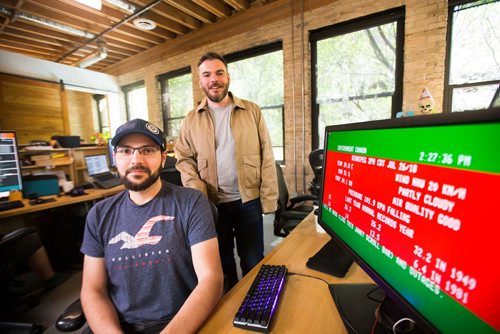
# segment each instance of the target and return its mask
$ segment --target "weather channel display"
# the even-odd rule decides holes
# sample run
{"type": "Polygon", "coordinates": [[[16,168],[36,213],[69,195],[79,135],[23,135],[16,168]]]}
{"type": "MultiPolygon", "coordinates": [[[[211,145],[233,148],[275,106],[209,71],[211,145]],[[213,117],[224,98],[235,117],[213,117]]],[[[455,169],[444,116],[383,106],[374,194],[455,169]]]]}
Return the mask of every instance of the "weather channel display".
{"type": "Polygon", "coordinates": [[[487,333],[500,331],[500,318],[498,314],[498,302],[500,295],[496,279],[491,278],[498,275],[498,265],[492,255],[498,253],[498,239],[500,232],[498,213],[500,201],[497,192],[500,187],[499,144],[480,145],[471,138],[498,137],[500,130],[498,123],[475,125],[459,125],[443,127],[419,127],[408,129],[381,129],[339,132],[328,134],[323,195],[323,221],[380,275],[404,297],[411,300],[412,305],[441,330],[452,332],[467,324],[472,328],[484,328],[487,333]],[[456,319],[462,320],[445,325],[443,319],[450,317],[450,311],[456,319]]]}

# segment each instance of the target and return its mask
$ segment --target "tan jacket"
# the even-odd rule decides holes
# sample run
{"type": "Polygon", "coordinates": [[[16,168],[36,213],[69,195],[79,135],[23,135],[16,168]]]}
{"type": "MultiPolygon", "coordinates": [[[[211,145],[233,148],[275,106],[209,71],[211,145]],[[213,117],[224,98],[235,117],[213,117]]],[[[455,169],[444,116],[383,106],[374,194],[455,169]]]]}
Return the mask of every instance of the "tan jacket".
{"type": "MultiPolygon", "coordinates": [[[[275,212],[277,206],[278,190],[275,162],[270,138],[264,118],[259,107],[250,101],[242,100],[229,93],[233,103],[231,118],[231,128],[235,142],[235,155],[234,159],[237,166],[238,186],[243,203],[260,197],[263,213],[275,212]]],[[[183,185],[200,190],[214,203],[219,203],[217,194],[218,184],[215,144],[214,123],[208,111],[207,99],[205,98],[196,109],[188,113],[182,123],[180,131],[175,147],[177,162],[176,167],[180,171],[183,185]]]]}

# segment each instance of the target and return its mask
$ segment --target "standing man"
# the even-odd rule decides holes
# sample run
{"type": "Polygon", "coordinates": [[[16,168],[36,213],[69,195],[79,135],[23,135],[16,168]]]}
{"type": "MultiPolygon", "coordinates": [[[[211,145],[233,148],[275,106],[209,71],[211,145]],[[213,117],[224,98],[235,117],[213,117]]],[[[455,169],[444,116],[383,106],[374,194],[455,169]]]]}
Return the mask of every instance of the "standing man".
{"type": "Polygon", "coordinates": [[[160,170],[166,159],[166,149],[163,134],[156,126],[141,119],[134,119],[119,127],[112,142],[115,148],[114,155],[118,172],[126,190],[95,205],[88,213],[83,243],[81,250],[85,254],[81,298],[85,314],[91,330],[97,333],[193,333],[205,320],[221,297],[223,280],[215,228],[209,203],[201,192],[168,184],[159,179],[160,170]]]}
{"type": "Polygon", "coordinates": [[[199,189],[217,204],[219,215],[218,230],[221,259],[224,273],[228,279],[229,288],[238,282],[234,253],[234,237],[236,241],[237,251],[241,261],[242,275],[248,273],[263,257],[263,222],[262,213],[270,213],[275,211],[277,206],[278,189],[275,162],[270,137],[260,108],[254,103],[235,97],[229,90],[230,78],[225,60],[219,55],[211,52],[202,56],[198,63],[199,85],[206,96],[196,109],[188,113],[183,121],[175,149],[176,157],[178,161],[176,167],[181,173],[183,184],[188,187],[199,189]]]}

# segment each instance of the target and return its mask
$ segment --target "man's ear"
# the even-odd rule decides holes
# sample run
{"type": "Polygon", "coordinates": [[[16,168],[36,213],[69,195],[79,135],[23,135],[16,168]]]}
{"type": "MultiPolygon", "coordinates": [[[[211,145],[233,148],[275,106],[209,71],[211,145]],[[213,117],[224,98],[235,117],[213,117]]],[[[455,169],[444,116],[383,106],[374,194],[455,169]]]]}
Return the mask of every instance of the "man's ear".
{"type": "Polygon", "coordinates": [[[164,168],[167,158],[167,153],[168,152],[164,151],[162,153],[162,158],[161,167],[164,168]]]}

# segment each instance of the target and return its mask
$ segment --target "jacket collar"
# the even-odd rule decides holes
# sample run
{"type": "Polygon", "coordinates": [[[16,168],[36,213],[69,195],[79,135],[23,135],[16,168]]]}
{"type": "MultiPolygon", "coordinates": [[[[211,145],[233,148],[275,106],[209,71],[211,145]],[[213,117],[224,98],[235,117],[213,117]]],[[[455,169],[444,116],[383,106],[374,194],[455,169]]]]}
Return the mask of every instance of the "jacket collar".
{"type": "MultiPolygon", "coordinates": [[[[229,91],[228,94],[230,97],[234,106],[234,110],[239,109],[245,109],[245,107],[241,99],[238,98],[232,94],[233,93],[229,91]]],[[[201,102],[196,109],[197,112],[207,111],[208,109],[208,101],[207,97],[204,97],[204,98],[201,102]]]]}

